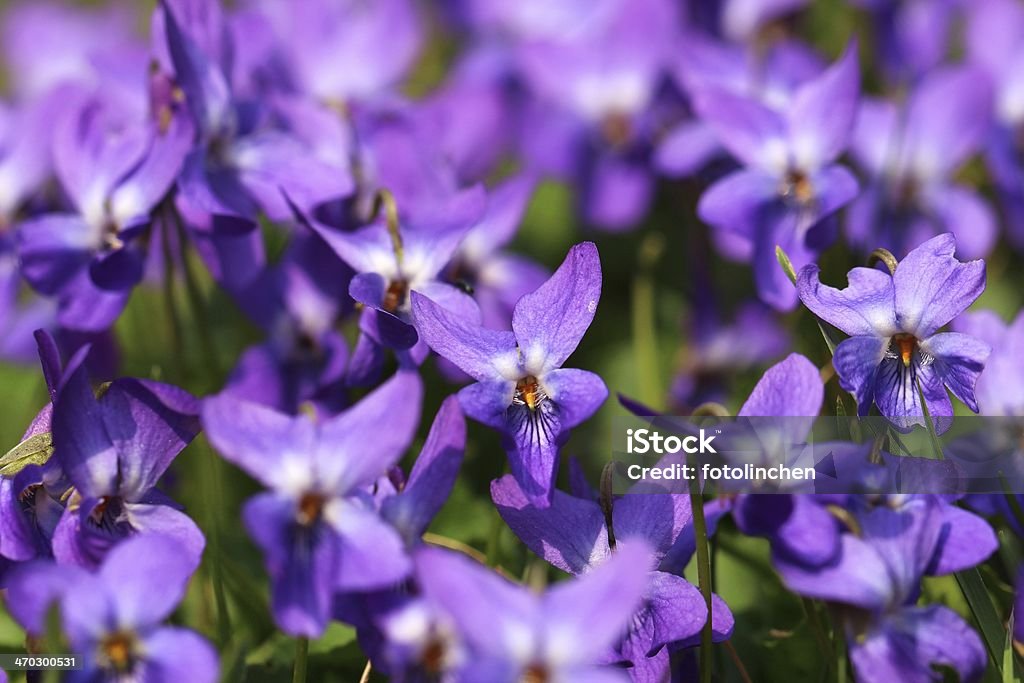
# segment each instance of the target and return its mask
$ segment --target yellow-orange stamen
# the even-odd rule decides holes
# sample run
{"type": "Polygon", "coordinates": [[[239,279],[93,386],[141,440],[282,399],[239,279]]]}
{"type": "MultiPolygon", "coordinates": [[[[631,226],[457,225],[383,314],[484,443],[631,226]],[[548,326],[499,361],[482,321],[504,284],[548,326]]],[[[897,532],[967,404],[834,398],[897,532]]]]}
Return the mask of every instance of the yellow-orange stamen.
{"type": "Polygon", "coordinates": [[[526,404],[530,410],[535,410],[537,406],[543,398],[542,392],[540,389],[538,380],[534,376],[530,375],[519,380],[516,386],[516,397],[526,404]]]}
{"type": "Polygon", "coordinates": [[[323,497],[319,494],[310,492],[303,495],[298,503],[297,519],[300,524],[304,526],[309,526],[316,522],[321,517],[325,501],[323,497]]]}
{"type": "Polygon", "coordinates": [[[121,672],[129,671],[132,665],[136,645],[134,636],[130,633],[119,631],[105,638],[101,645],[101,655],[111,669],[121,672]]]}
{"type": "Polygon", "coordinates": [[[901,333],[894,336],[893,341],[896,345],[899,351],[900,357],[905,367],[909,367],[912,359],[913,353],[917,345],[917,340],[913,335],[901,333]]]}

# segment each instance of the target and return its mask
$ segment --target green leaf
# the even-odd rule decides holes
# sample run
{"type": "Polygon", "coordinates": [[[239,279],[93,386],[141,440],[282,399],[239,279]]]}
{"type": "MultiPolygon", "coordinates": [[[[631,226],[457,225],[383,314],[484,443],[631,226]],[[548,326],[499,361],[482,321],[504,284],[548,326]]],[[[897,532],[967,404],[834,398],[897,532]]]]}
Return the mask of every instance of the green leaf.
{"type": "Polygon", "coordinates": [[[24,440],[0,458],[0,476],[12,477],[29,465],[41,465],[46,463],[53,454],[52,437],[51,432],[46,432],[35,435],[24,440]]]}
{"type": "Polygon", "coordinates": [[[994,665],[1002,676],[1003,673],[1003,653],[1006,636],[1003,626],[989,594],[977,568],[973,568],[955,573],[957,580],[973,615],[978,625],[987,650],[994,665]]]}
{"type": "Polygon", "coordinates": [[[1003,683],[1014,683],[1015,679],[1014,672],[1014,654],[1011,635],[1013,627],[1013,615],[1011,615],[1011,619],[1007,627],[1002,654],[1002,679],[1003,683]]]}
{"type": "Polygon", "coordinates": [[[790,281],[795,285],[797,281],[797,275],[791,260],[781,246],[776,245],[776,257],[778,262],[790,281]]]}
{"type": "Polygon", "coordinates": [[[336,622],[331,622],[323,636],[316,640],[310,642],[309,653],[312,655],[327,654],[337,649],[342,648],[355,641],[356,635],[355,629],[349,626],[336,622]]]}
{"type": "Polygon", "coordinates": [[[818,321],[818,326],[829,350],[830,354],[834,355],[836,347],[838,346],[839,342],[834,335],[821,321],[818,321]]]}

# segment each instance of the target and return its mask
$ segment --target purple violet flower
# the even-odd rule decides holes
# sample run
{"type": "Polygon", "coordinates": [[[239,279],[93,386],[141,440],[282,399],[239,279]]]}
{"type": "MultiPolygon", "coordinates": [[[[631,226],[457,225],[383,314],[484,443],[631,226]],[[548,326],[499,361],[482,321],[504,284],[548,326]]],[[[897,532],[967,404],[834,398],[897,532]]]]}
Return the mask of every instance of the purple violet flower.
{"type": "Polygon", "coordinates": [[[965,258],[982,258],[991,251],[997,236],[996,218],[986,201],[975,190],[954,181],[955,172],[981,146],[991,126],[991,87],[984,73],[972,67],[947,67],[930,72],[914,87],[903,112],[894,102],[870,99],[863,101],[851,142],[851,155],[868,176],[864,192],[849,208],[847,229],[851,242],[867,252],[879,246],[900,254],[941,232],[952,232],[965,258]]]}
{"type": "Polygon", "coordinates": [[[273,611],[280,628],[289,634],[315,637],[323,633],[330,616],[332,596],[339,591],[362,591],[385,587],[404,579],[411,567],[401,536],[377,514],[369,487],[399,459],[411,441],[419,419],[423,384],[415,373],[400,372],[345,412],[322,421],[304,413],[293,417],[227,393],[204,400],[203,421],[210,442],[225,457],[272,490],[250,499],[242,513],[246,527],[263,552],[271,579],[273,611]]]}
{"type": "Polygon", "coordinates": [[[873,404],[900,429],[909,429],[915,424],[925,425],[920,397],[921,392],[938,431],[948,428],[953,411],[946,387],[974,412],[979,412],[974,388],[991,348],[970,335],[954,332],[942,333],[938,331],[974,302],[985,288],[985,265],[983,261],[960,262],[953,256],[957,242],[951,234],[942,234],[918,246],[901,261],[892,275],[874,268],[856,267],[848,273],[848,287],[838,290],[820,283],[818,266],[809,264],[800,272],[797,284],[800,299],[816,316],[851,336],[836,347],[833,362],[842,387],[856,397],[859,415],[867,415],[873,404]]]}
{"type": "Polygon", "coordinates": [[[679,35],[679,15],[672,0],[635,0],[609,3],[605,12],[571,41],[562,36],[523,41],[515,50],[516,64],[524,82],[535,96],[536,127],[531,120],[523,129],[528,167],[535,171],[560,165],[579,188],[582,216],[587,223],[607,230],[620,231],[633,229],[645,215],[653,195],[655,180],[649,161],[657,121],[650,115],[659,87],[669,68],[671,51],[679,35]],[[552,163],[553,150],[564,150],[564,159],[552,163]],[[560,121],[558,126],[550,126],[548,121],[560,121]]]}
{"type": "MultiPolygon", "coordinates": [[[[1010,239],[1018,249],[1024,248],[1024,190],[1020,182],[1024,168],[1024,156],[1020,151],[1018,142],[1024,119],[1024,8],[1012,0],[993,0],[964,5],[968,15],[965,40],[968,61],[986,72],[992,87],[993,126],[983,146],[996,191],[1005,213],[1004,225],[1010,239]]],[[[957,103],[963,107],[968,103],[957,103]]]]}
{"type": "Polygon", "coordinates": [[[110,549],[124,538],[142,532],[159,532],[173,537],[190,557],[199,558],[206,542],[197,525],[155,486],[176,456],[199,432],[197,399],[177,387],[148,380],[125,378],[112,381],[96,397],[79,353],[70,362],[54,403],[52,423],[54,456],[75,489],[53,534],[53,553],[59,562],[79,564],[89,568],[97,566],[110,549]]]}
{"type": "Polygon", "coordinates": [[[478,381],[458,393],[465,414],[503,432],[513,474],[528,498],[542,508],[550,501],[557,469],[558,450],[571,428],[592,416],[608,396],[603,379],[588,371],[560,367],[576,348],[593,319],[600,296],[602,271],[596,246],[589,241],[574,246],[553,276],[533,293],[523,296],[513,309],[512,331],[490,330],[446,310],[423,295],[413,292],[412,301],[415,323],[424,340],[441,356],[478,381]]]}
{"type": "Polygon", "coordinates": [[[347,292],[351,271],[317,235],[304,232],[293,235],[286,251],[278,263],[264,270],[254,283],[237,295],[238,304],[267,334],[267,340],[244,350],[223,389],[244,397],[252,397],[259,402],[280,411],[294,414],[304,402],[311,402],[321,409],[336,412],[342,408],[346,399],[343,384],[349,350],[343,337],[335,328],[336,321],[352,309],[347,292]]]}
{"type": "MultiPolygon", "coordinates": [[[[965,683],[980,680],[988,660],[981,639],[959,615],[943,605],[917,606],[921,578],[933,563],[937,548],[945,532],[946,519],[939,509],[940,502],[934,496],[916,496],[875,504],[866,502],[852,511],[856,533],[842,533],[839,557],[824,566],[810,567],[775,557],[775,565],[789,588],[802,595],[834,602],[849,647],[850,657],[859,681],[934,681],[933,663],[954,668],[965,683]]],[[[969,560],[956,569],[983,562],[996,544],[989,545],[986,553],[970,553],[969,560]]]]}
{"type": "MultiPolygon", "coordinates": [[[[63,327],[89,332],[101,331],[109,327],[123,309],[132,287],[142,279],[145,254],[138,238],[150,227],[152,212],[172,187],[191,146],[193,130],[187,118],[169,109],[153,110],[146,99],[115,85],[96,92],[70,91],[53,130],[53,158],[56,174],[74,209],[67,212],[42,214],[23,223],[18,234],[23,276],[41,294],[58,297],[58,320],[63,327]]],[[[135,68],[140,83],[144,83],[144,61],[135,68]]]]}
{"type": "Polygon", "coordinates": [[[62,629],[74,653],[79,656],[82,668],[74,673],[73,680],[115,683],[127,680],[141,680],[164,683],[186,680],[198,683],[212,683],[218,679],[217,654],[206,640],[190,630],[162,625],[185,595],[187,585],[198,564],[198,558],[172,538],[161,534],[145,534],[128,539],[113,548],[94,573],[72,565],[61,565],[40,561],[23,566],[14,572],[9,587],[11,613],[32,637],[45,636],[48,613],[53,605],[58,606],[62,629]]]}
{"type": "Polygon", "coordinates": [[[601,667],[638,607],[649,584],[650,550],[642,540],[618,549],[609,560],[581,578],[558,584],[540,596],[512,583],[466,557],[446,550],[425,547],[415,554],[416,576],[427,601],[449,617],[470,654],[457,670],[457,679],[468,682],[515,683],[522,681],[563,681],[567,683],[608,683],[625,680],[625,672],[601,667]]]}
{"type": "MultiPolygon", "coordinates": [[[[513,478],[507,475],[491,484],[492,497],[503,519],[522,541],[535,553],[563,571],[579,576],[587,574],[607,561],[622,548],[640,540],[655,551],[643,603],[631,620],[617,654],[607,660],[629,662],[634,680],[660,680],[669,673],[669,650],[695,644],[708,616],[703,597],[696,588],[679,575],[695,551],[689,495],[671,493],[657,485],[640,485],[630,492],[613,500],[610,524],[599,502],[554,491],[551,506],[541,509],[531,504],[513,478]]],[[[712,626],[716,643],[728,639],[732,632],[733,616],[719,596],[713,596],[712,626]]]]}
{"type": "Polygon", "coordinates": [[[257,0],[253,4],[258,12],[267,18],[274,33],[273,37],[283,54],[287,71],[296,89],[322,102],[344,107],[355,101],[371,101],[386,94],[412,66],[424,40],[423,29],[416,5],[408,0],[381,0],[371,3],[335,2],[331,0],[307,0],[297,4],[266,0],[257,0]]]}
{"type": "Polygon", "coordinates": [[[697,112],[714,130],[719,141],[745,166],[710,186],[698,204],[698,215],[717,230],[733,232],[751,245],[755,280],[760,298],[777,309],[791,309],[797,301],[791,285],[775,260],[776,246],[781,246],[799,267],[810,261],[814,253],[832,240],[827,226],[822,221],[857,196],[858,183],[848,169],[834,162],[845,149],[855,116],[859,92],[856,44],[852,44],[834,65],[798,89],[789,108],[781,114],[756,101],[719,88],[708,87],[696,95],[697,112]]]}

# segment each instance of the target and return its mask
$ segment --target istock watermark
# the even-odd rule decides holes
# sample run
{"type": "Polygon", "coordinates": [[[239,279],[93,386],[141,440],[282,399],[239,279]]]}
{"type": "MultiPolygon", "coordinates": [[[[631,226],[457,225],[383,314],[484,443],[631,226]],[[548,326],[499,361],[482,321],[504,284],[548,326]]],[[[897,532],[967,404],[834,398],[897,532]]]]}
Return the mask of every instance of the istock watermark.
{"type": "Polygon", "coordinates": [[[715,434],[709,436],[704,429],[700,429],[698,434],[680,437],[673,434],[666,437],[656,430],[630,428],[626,430],[627,438],[627,453],[634,454],[672,454],[682,452],[690,454],[713,454],[718,453],[711,443],[722,430],[715,430],[715,434]]]}
{"type": "MultiPolygon", "coordinates": [[[[689,481],[697,480],[705,493],[931,494],[952,495],[999,493],[1024,493],[1024,417],[959,416],[946,420],[936,434],[922,426],[900,427],[879,416],[729,417],[660,416],[613,417],[611,482],[613,493],[687,493],[689,481]]],[[[607,455],[597,455],[592,469],[599,471],[608,464],[607,455]]]]}

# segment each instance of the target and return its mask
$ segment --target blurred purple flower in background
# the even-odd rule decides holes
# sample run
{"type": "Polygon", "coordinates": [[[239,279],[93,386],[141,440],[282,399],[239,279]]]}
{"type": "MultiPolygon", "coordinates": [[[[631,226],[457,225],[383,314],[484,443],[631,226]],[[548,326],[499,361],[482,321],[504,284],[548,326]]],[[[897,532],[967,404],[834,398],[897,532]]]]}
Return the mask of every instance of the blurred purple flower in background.
{"type": "Polygon", "coordinates": [[[846,168],[834,162],[845,149],[858,105],[859,85],[856,45],[851,45],[836,64],[798,89],[785,113],[776,112],[757,101],[717,87],[707,87],[696,95],[696,110],[715,132],[717,138],[745,167],[717,181],[702,196],[697,210],[701,218],[716,229],[735,233],[749,245],[759,297],[777,309],[789,310],[796,304],[795,292],[776,262],[775,246],[782,247],[799,268],[834,239],[834,230],[822,221],[853,199],[858,191],[857,181],[846,168]]]}
{"type": "Polygon", "coordinates": [[[942,232],[952,232],[963,255],[969,259],[988,256],[996,239],[995,215],[979,194],[954,180],[955,171],[980,148],[990,127],[990,85],[981,71],[967,67],[948,67],[931,71],[913,89],[904,110],[889,100],[864,99],[851,144],[851,155],[867,175],[864,191],[850,208],[847,225],[850,241],[866,252],[881,246],[901,255],[928,239],[942,232]]]}

